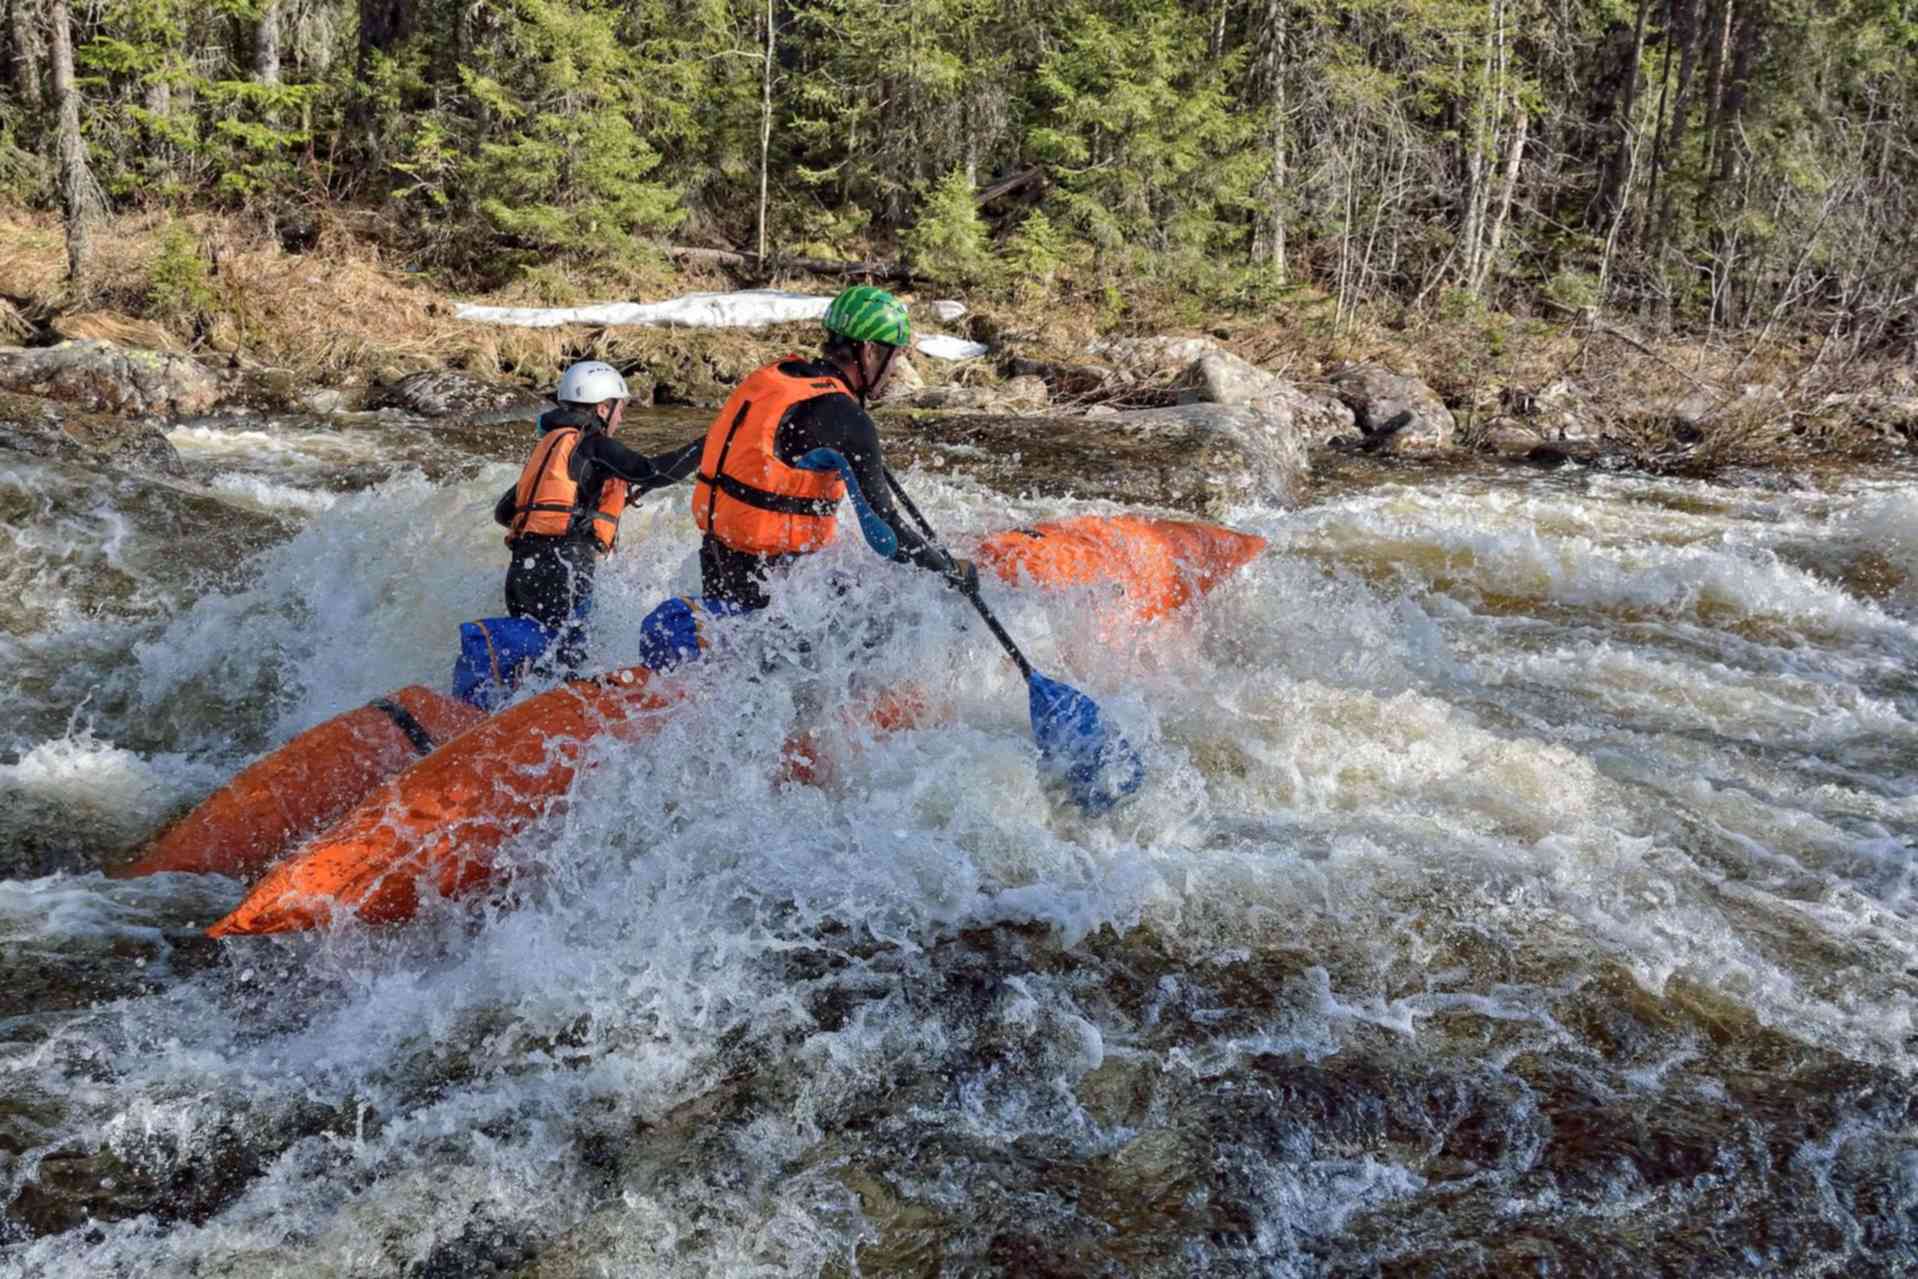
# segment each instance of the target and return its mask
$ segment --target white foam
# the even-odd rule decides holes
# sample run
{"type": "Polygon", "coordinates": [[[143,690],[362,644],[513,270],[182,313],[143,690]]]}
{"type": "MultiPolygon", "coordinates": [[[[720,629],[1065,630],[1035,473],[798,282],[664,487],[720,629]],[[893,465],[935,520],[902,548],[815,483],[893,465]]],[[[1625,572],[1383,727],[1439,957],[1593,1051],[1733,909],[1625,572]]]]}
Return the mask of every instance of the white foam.
{"type": "Polygon", "coordinates": [[[300,487],[272,481],[256,475],[230,472],[214,476],[207,485],[216,492],[240,498],[249,504],[268,511],[292,511],[308,514],[328,510],[340,499],[338,493],[300,487]]]}
{"type": "MultiPolygon", "coordinates": [[[[776,617],[742,622],[708,663],[673,678],[696,695],[645,740],[596,739],[570,796],[501,850],[518,877],[516,907],[429,905],[416,926],[230,945],[230,962],[105,1007],[62,1011],[47,1040],[0,1051],[0,1084],[56,1099],[35,1151],[112,1146],[168,1171],[192,1168],[226,1123],[279,1154],[205,1225],[128,1220],[14,1247],[0,1273],[217,1270],[281,1264],[398,1273],[484,1217],[607,1270],[802,1273],[848,1265],[873,1227],[842,1179],[848,1131],[874,1152],[915,1124],[997,1149],[1033,1144],[1136,1161],[1177,1156],[1180,1113],[1142,1134],[1107,1124],[1091,1099],[1131,1069],[1225,1092],[1260,1054],[1320,1060],[1383,1043],[1410,1059],[1499,1073],[1522,1054],[1579,1053],[1595,1073],[1609,1067],[1553,1010],[1568,993],[1620,970],[1655,994],[1676,980],[1711,989],[1765,1025],[1862,1062],[1910,1067],[1911,857],[1918,789],[1898,774],[1918,709],[1894,657],[1911,652],[1906,621],[1793,564],[1780,547],[1828,520],[1825,498],[1605,481],[1586,487],[1372,489],[1297,514],[1243,513],[1276,546],[1187,617],[1137,632],[1100,617],[1093,593],[985,592],[1039,669],[1084,689],[1146,754],[1146,791],[1112,816],[1088,820],[1052,802],[1039,784],[1022,680],[956,597],[925,573],[875,563],[850,536],[793,575],[776,617]],[[855,725],[820,732],[834,774],[819,787],[780,781],[780,753],[809,696],[839,706],[855,672],[880,688],[911,678],[954,707],[953,723],[878,737],[855,725]],[[758,657],[791,641],[774,620],[813,639],[817,687],[758,671],[758,657]],[[1206,988],[1219,972],[1276,959],[1284,976],[1233,1002],[1206,988]],[[1104,994],[1103,977],[1163,963],[1142,1010],[1104,994]],[[872,613],[900,619],[894,635],[869,654],[832,625],[872,613]],[[578,1154],[594,1141],[620,1152],[615,1186],[578,1154]]],[[[211,760],[226,726],[268,701],[274,739],[400,684],[443,682],[457,622],[497,612],[505,555],[489,513],[511,466],[450,486],[407,475],[321,508],[239,588],[197,598],[137,653],[144,705],[179,717],[178,746],[211,760]]],[[[1241,1252],[1273,1274],[1351,1217],[1421,1195],[1420,1173],[1387,1150],[1270,1149],[1251,1131],[1226,1143],[1258,1237],[1241,1252]]],[[[54,953],[203,922],[220,897],[183,876],[137,886],[58,876],[0,887],[0,935],[54,953]]],[[[650,606],[697,583],[681,491],[641,502],[600,578],[596,651],[611,665],[650,606]]],[[[98,782],[99,824],[150,817],[206,775],[78,733],[33,744],[7,778],[65,798],[98,782]]],[[[953,537],[1059,508],[917,474],[907,483],[953,537]]],[[[1627,1092],[1689,1087],[1692,1048],[1664,1046],[1594,1083],[1627,1092]]],[[[976,1175],[955,1159],[886,1191],[916,1207],[968,1204],[976,1175]]]]}

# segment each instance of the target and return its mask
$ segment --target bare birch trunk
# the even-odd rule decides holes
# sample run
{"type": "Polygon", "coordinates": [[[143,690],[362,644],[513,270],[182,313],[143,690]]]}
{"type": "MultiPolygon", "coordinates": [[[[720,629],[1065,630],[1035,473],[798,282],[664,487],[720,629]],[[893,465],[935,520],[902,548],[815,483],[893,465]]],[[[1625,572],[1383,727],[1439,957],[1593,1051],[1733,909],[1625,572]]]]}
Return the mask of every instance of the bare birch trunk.
{"type": "Polygon", "coordinates": [[[281,81],[281,19],[285,0],[268,0],[263,6],[254,33],[254,69],[257,82],[268,85],[278,85],[281,81]]]}
{"type": "Polygon", "coordinates": [[[1283,213],[1284,195],[1288,179],[1287,100],[1284,66],[1285,47],[1284,0],[1265,0],[1262,29],[1258,32],[1259,54],[1258,77],[1266,101],[1268,146],[1270,161],[1262,223],[1254,232],[1254,262],[1269,262],[1283,281],[1287,265],[1286,227],[1283,213]]]}
{"type": "Polygon", "coordinates": [[[90,255],[90,232],[95,213],[94,182],[89,170],[80,127],[80,99],[75,79],[71,26],[67,0],[49,0],[52,87],[57,111],[57,138],[61,199],[65,217],[70,279],[78,281],[84,274],[90,255]]]}
{"type": "Polygon", "coordinates": [[[1481,292],[1497,259],[1514,196],[1530,120],[1523,106],[1518,105],[1516,113],[1499,196],[1477,279],[1473,283],[1473,292],[1481,292]]]}
{"type": "Polygon", "coordinates": [[[42,51],[38,30],[39,0],[9,0],[9,31],[12,61],[10,82],[21,101],[31,107],[38,107],[45,104],[41,65],[42,51]]]}
{"type": "Polygon", "coordinates": [[[772,88],[775,59],[775,44],[776,32],[774,0],[767,0],[765,13],[766,27],[766,39],[762,78],[762,113],[760,143],[760,186],[759,195],[757,249],[759,261],[763,264],[766,258],[766,230],[769,190],[769,154],[772,123],[772,88]]]}

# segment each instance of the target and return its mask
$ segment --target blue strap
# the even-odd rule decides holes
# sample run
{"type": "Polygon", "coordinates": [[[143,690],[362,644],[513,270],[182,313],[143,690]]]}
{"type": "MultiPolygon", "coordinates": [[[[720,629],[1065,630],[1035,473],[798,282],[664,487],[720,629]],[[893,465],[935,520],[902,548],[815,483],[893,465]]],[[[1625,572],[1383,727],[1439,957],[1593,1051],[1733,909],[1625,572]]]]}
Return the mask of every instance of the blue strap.
{"type": "Polygon", "coordinates": [[[798,459],[794,465],[808,471],[837,471],[846,485],[849,498],[857,516],[862,533],[871,549],[884,558],[893,559],[898,551],[898,538],[893,528],[874,511],[867,501],[849,463],[838,451],[827,448],[816,448],[798,459]]]}

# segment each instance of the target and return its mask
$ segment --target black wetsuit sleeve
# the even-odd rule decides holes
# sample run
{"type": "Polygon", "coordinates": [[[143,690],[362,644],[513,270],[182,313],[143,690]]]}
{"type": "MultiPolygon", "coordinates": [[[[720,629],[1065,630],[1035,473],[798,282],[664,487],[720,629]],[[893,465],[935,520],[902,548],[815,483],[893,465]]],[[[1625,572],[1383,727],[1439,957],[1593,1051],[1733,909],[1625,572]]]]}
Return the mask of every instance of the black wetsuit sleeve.
{"type": "Polygon", "coordinates": [[[853,399],[844,395],[828,395],[799,403],[780,427],[775,438],[775,454],[790,465],[816,448],[833,449],[846,459],[870,509],[892,529],[898,541],[894,561],[942,572],[951,567],[951,557],[925,540],[901,518],[887,481],[876,426],[870,416],[853,399]]]}
{"type": "Polygon", "coordinates": [[[496,503],[494,514],[495,521],[502,526],[510,526],[515,512],[518,486],[516,482],[511,488],[510,486],[496,503]]]}
{"type": "Polygon", "coordinates": [[[704,442],[704,436],[676,449],[650,457],[629,448],[603,433],[593,432],[584,438],[573,454],[574,480],[583,482],[588,466],[595,466],[629,483],[631,497],[687,479],[696,469],[704,442]]]}

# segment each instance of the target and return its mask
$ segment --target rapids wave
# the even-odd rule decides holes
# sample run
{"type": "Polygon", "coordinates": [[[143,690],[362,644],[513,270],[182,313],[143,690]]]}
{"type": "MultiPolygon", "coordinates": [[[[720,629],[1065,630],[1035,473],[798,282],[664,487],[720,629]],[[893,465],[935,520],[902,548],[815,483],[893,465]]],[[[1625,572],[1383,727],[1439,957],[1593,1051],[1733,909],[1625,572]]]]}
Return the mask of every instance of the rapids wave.
{"type": "MultiPolygon", "coordinates": [[[[431,463],[417,433],[331,434],[288,421],[237,440],[204,423],[174,433],[195,483],[161,487],[17,459],[0,466],[0,659],[0,1274],[575,1275],[1896,1273],[1918,1264],[1913,849],[1918,807],[1918,489],[1903,475],[1703,485],[1592,474],[1364,472],[1301,512],[1237,511],[1273,548],[1185,615],[1137,632],[1092,598],[991,591],[1038,667],[1090,692],[1148,757],[1146,790],[1110,817],[1080,818],[1039,788],[1017,673],[928,575],[882,568],[843,600],[829,580],[865,554],[844,541],[794,584],[782,621],[816,637],[817,682],[742,678],[750,653],[684,673],[709,688],[650,743],[601,742],[571,801],[512,843],[513,897],[433,908],[418,926],[211,945],[196,934],[241,894],[216,876],[109,881],[97,871],[271,744],[402,683],[445,684],[458,621],[497,612],[504,555],[489,510],[515,469],[481,455],[431,463]],[[828,732],[833,775],[818,788],[778,782],[780,746],[821,697],[854,681],[925,680],[959,707],[956,725],[870,741],[828,732]],[[871,613],[895,620],[875,650],[835,620],[871,613]]],[[[652,603],[697,583],[680,490],[630,513],[598,591],[594,652],[611,665],[652,603]]],[[[935,474],[904,477],[937,528],[963,535],[1058,512],[935,474]]]]}

